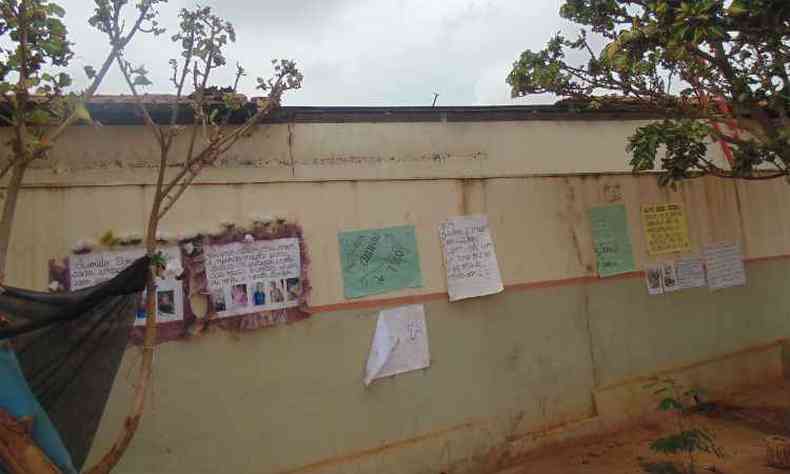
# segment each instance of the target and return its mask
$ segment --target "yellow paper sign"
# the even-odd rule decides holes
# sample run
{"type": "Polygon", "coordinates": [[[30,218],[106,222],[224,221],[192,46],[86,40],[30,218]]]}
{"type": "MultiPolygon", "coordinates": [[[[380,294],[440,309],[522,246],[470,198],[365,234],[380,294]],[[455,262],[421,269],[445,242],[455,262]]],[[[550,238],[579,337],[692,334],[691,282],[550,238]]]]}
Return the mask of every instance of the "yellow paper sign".
{"type": "Polygon", "coordinates": [[[666,203],[662,204],[642,205],[642,221],[649,255],[658,255],[677,252],[690,251],[690,246],[686,213],[683,204],[666,203]]]}

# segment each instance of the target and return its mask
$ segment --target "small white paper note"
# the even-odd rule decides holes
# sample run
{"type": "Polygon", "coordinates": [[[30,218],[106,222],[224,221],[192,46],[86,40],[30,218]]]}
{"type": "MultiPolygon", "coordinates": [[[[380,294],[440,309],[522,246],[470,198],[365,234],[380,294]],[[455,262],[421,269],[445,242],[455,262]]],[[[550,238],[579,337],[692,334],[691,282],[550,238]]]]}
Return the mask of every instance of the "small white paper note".
{"type": "Polygon", "coordinates": [[[706,245],[704,248],[704,256],[707,273],[708,286],[712,290],[716,290],[730,287],[743,286],[746,284],[746,276],[742,252],[740,246],[737,242],[722,242],[717,244],[706,245]]]}
{"type": "Polygon", "coordinates": [[[461,216],[451,218],[440,224],[439,228],[442,245],[447,276],[449,299],[453,301],[503,292],[503,285],[486,216],[461,216]]]}
{"type": "Polygon", "coordinates": [[[654,265],[645,265],[645,280],[649,295],[659,295],[664,293],[662,282],[663,277],[662,270],[662,265],[658,264],[654,265]]]}
{"type": "Polygon", "coordinates": [[[677,276],[675,262],[665,262],[660,265],[662,273],[662,285],[664,292],[671,292],[675,291],[679,289],[677,276]]]}
{"type": "Polygon", "coordinates": [[[411,305],[382,311],[379,314],[369,357],[367,362],[364,381],[365,385],[369,385],[373,380],[411,371],[427,368],[430,364],[427,329],[425,321],[424,305],[411,305]]]}
{"type": "Polygon", "coordinates": [[[678,259],[676,263],[676,270],[678,285],[678,289],[684,289],[697,288],[706,286],[706,281],[704,260],[700,257],[697,256],[678,259]]]}

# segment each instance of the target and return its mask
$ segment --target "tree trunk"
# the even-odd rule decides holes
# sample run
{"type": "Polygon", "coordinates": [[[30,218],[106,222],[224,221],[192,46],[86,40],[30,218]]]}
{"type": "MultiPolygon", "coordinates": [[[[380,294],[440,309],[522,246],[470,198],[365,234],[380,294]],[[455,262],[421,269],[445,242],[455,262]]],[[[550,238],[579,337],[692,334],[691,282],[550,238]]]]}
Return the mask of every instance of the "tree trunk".
{"type": "Polygon", "coordinates": [[[16,210],[19,195],[25,171],[26,165],[15,165],[12,170],[12,173],[6,190],[2,214],[0,218],[0,282],[2,282],[5,274],[9,247],[12,231],[12,226],[16,210]]]}
{"type": "MultiPolygon", "coordinates": [[[[146,393],[152,376],[154,349],[157,335],[156,314],[156,291],[155,282],[156,268],[152,262],[149,273],[146,288],[146,325],[142,353],[142,359],[137,382],[134,387],[134,391],[131,410],[125,421],[122,431],[111,448],[95,465],[85,472],[85,474],[107,474],[116,466],[131,442],[138,428],[145,406],[146,393]]],[[[146,239],[146,246],[148,255],[153,256],[156,249],[156,234],[158,223],[157,215],[160,206],[155,202],[149,221],[146,239]]]]}

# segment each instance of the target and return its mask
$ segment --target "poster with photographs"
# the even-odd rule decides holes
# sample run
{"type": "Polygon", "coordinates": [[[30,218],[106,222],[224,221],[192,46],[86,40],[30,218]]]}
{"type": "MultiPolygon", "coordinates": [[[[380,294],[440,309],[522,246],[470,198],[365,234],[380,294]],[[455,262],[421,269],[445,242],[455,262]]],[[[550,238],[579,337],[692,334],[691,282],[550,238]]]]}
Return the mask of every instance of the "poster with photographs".
{"type": "MultiPolygon", "coordinates": [[[[90,287],[109,280],[118,274],[138,259],[144,256],[146,252],[144,248],[129,249],[91,253],[71,256],[68,265],[70,288],[73,291],[90,287]]],[[[180,280],[172,279],[157,279],[156,283],[157,291],[157,308],[161,307],[163,311],[157,311],[157,323],[184,320],[183,284],[180,280]]],[[[181,253],[178,247],[173,246],[160,249],[168,265],[181,268],[181,253]]],[[[140,308],[134,326],[145,326],[145,291],[141,298],[140,308]]]]}
{"type": "Polygon", "coordinates": [[[220,318],[299,306],[302,289],[300,278],[301,270],[300,244],[298,238],[285,238],[273,240],[248,242],[240,242],[205,247],[205,261],[206,275],[213,313],[220,318]]]}

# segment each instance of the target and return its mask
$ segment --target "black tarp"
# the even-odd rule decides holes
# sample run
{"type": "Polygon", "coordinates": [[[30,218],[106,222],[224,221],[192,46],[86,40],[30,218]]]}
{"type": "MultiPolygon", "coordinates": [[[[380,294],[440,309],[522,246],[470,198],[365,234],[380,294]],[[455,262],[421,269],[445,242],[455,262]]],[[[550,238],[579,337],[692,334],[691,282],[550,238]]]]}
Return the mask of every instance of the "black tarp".
{"type": "Polygon", "coordinates": [[[5,287],[0,295],[0,314],[5,319],[0,325],[0,341],[10,339],[31,389],[59,432],[76,468],[81,468],[89,451],[127,344],[149,269],[149,257],[144,257],[137,260],[114,278],[98,285],[74,292],[48,293],[5,287]]]}

